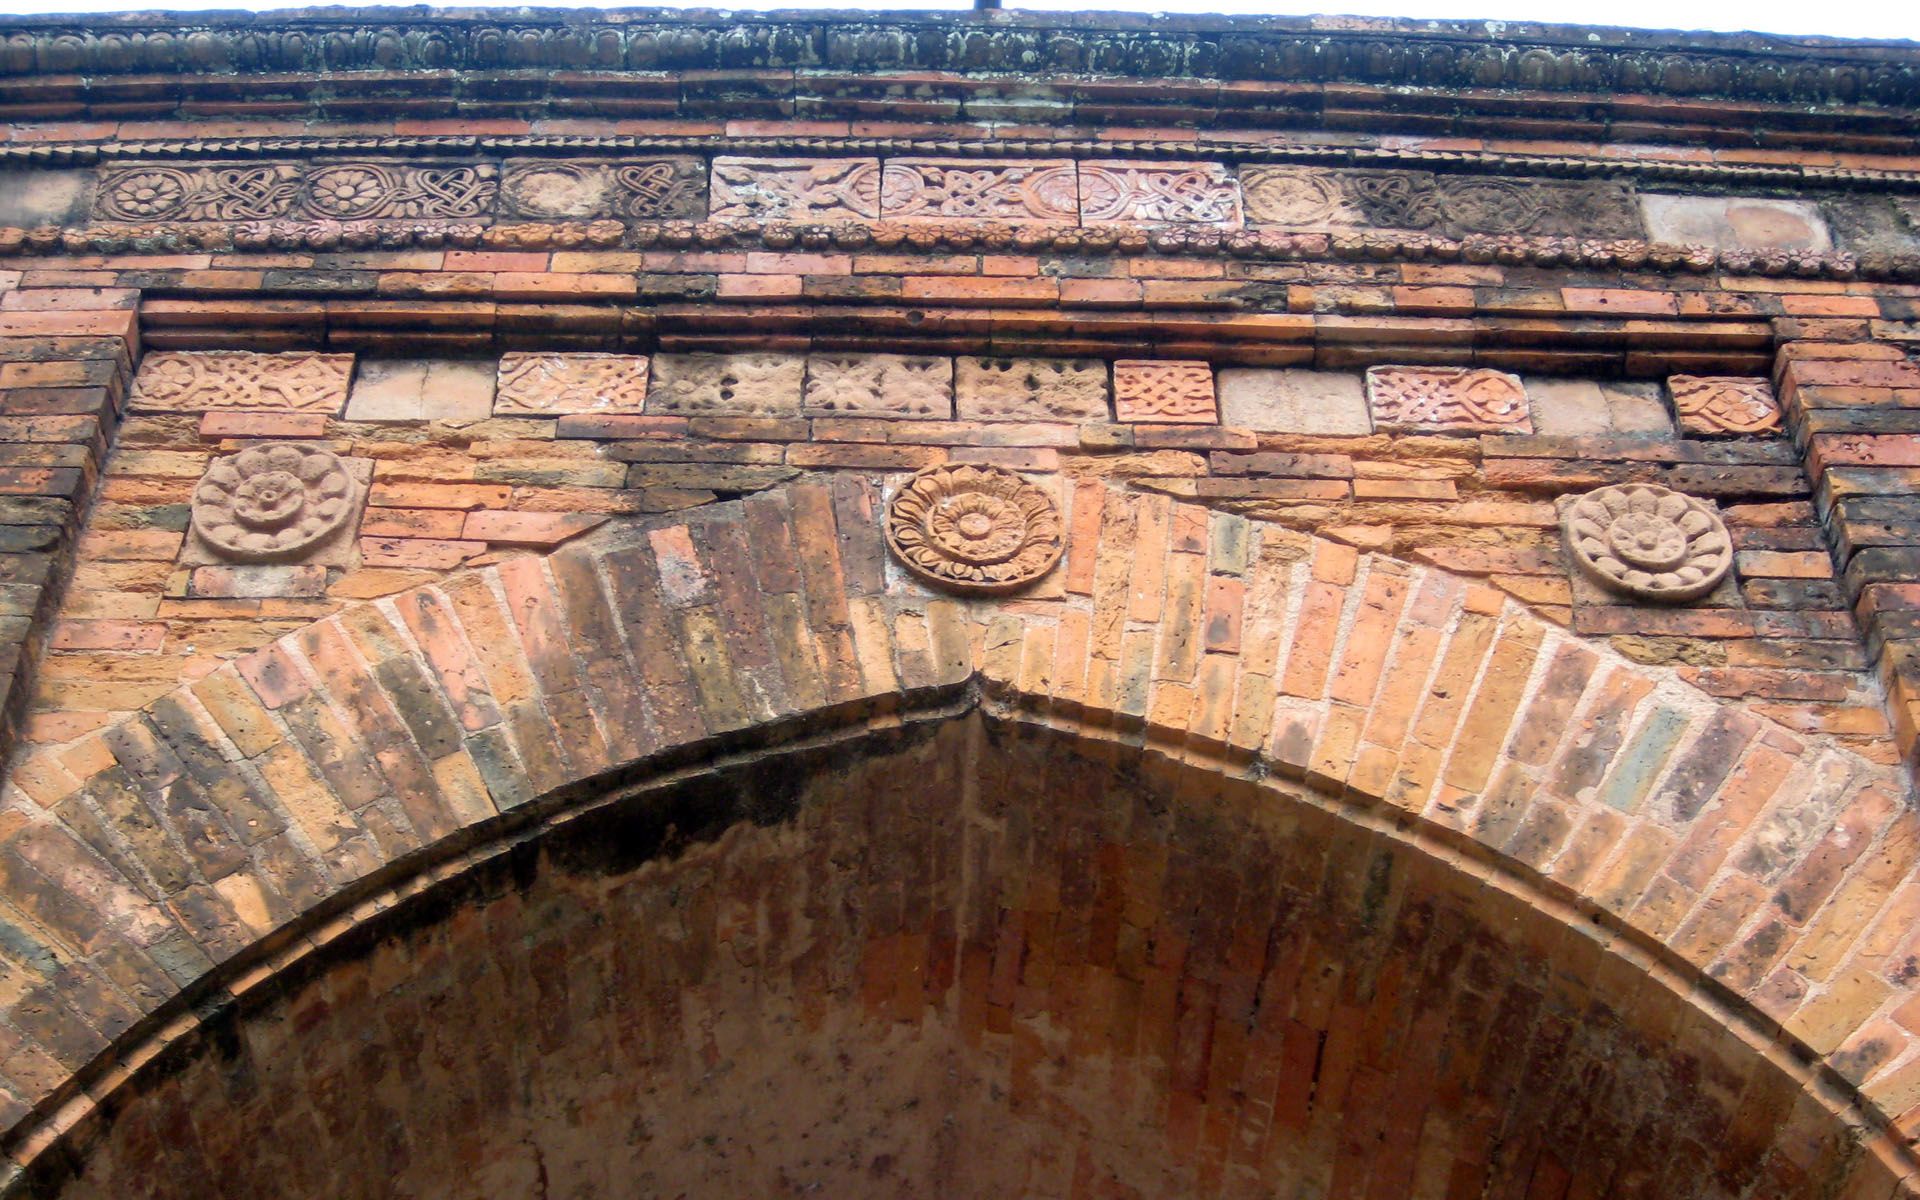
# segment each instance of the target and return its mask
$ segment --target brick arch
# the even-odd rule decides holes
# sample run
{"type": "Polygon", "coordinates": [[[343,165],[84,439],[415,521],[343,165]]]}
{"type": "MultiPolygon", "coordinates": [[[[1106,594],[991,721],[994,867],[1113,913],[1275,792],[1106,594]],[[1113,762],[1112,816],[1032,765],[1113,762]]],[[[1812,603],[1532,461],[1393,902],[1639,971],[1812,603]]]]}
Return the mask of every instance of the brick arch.
{"type": "MultiPolygon", "coordinates": [[[[1710,699],[1668,675],[1572,639],[1483,587],[1234,516],[1088,483],[1065,496],[1073,536],[1064,565],[1030,595],[972,602],[925,594],[889,569],[878,533],[876,483],[851,476],[796,485],[537,557],[515,558],[325,619],[169,695],[61,756],[16,770],[0,876],[10,988],[0,1065],[19,1160],[49,1146],[101,1094],[196,1019],[178,997],[244,989],[377,905],[379,889],[457,869],[459,853],[496,824],[563,807],[572,795],[724,745],[932,706],[984,704],[1008,718],[1131,742],[1234,776],[1297,777],[1362,821],[1402,831],[1569,923],[1606,928],[1610,951],[1741,1032],[1759,1053],[1801,1073],[1819,1104],[1863,1104],[1904,1128],[1918,1116],[1907,1037],[1916,820],[1889,771],[1710,699]]],[[[1901,1140],[1876,1140],[1892,1176],[1911,1170],[1901,1140]]]]}

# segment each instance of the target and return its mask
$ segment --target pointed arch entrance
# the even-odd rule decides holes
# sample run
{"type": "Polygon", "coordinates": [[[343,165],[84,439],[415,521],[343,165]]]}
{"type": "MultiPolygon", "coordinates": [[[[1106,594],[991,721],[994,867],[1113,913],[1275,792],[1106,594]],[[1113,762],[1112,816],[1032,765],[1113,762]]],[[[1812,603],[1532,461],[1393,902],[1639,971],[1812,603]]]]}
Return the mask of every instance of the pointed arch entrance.
{"type": "MultiPolygon", "coordinates": [[[[1894,1195],[1910,1164],[1886,1121],[1907,1109],[1904,1050],[1884,1034],[1905,998],[1905,923],[1885,881],[1911,866],[1909,821],[1884,773],[1561,633],[1448,576],[1162,499],[1089,485],[1069,497],[1066,564],[1024,597],[964,602],[927,593],[891,571],[880,543],[872,482],[794,486],[540,557],[514,559],[324,620],[164,699],[98,739],[97,770],[0,854],[8,902],[60,936],[58,985],[18,997],[13,1010],[53,1050],[8,1058],[22,1187],[80,1194],[166,1144],[194,1145],[274,1181],[378,1152],[355,1168],[383,1181],[426,1163],[416,1193],[458,1195],[479,1170],[557,1178],[536,1116],[636,1108],[633,1095],[541,1092],[591,1080],[698,1090],[751,1009],[677,992],[679,976],[595,977],[637,940],[700,984],[768,995],[767,962],[783,973],[784,1036],[853,1029],[850,1042],[783,1042],[753,1094],[842,1096],[820,1133],[876,1194],[910,1194],[934,1161],[843,1141],[882,1119],[855,1101],[977,1115],[942,1145],[996,1191],[995,1148],[1081,1138],[1088,1175],[1048,1180],[1039,1194],[1375,1194],[1415,1194],[1662,1195],[1894,1195]],[[124,1026],[104,1031],[57,1002],[60,988],[126,988],[146,981],[124,1026]],[[389,1099],[417,1086],[449,1096],[437,1148],[413,1149],[389,1099]],[[902,1025],[927,1029],[908,1076],[947,1090],[890,1092],[885,1052],[902,1025]],[[136,799],[165,838],[83,823],[114,788],[136,799]],[[431,1056],[448,1029],[515,1030],[513,1055],[431,1056]],[[260,1080],[290,1069],[311,1088],[314,1113],[287,1117],[260,1080]],[[871,892],[789,885],[803,862],[871,892]],[[161,1130],[140,1106],[163,1088],[187,1088],[161,1130]],[[1112,830],[1115,797],[1152,820],[1112,830]],[[590,1069],[624,1033],[622,1069],[590,1069]],[[310,1122],[255,1136],[251,1120],[310,1122]],[[925,824],[953,831],[935,855],[925,824]],[[523,1132],[494,1138],[486,1113],[523,1132]]],[[[798,1105],[753,1110],[717,1081],[677,1136],[699,1144],[771,1120],[755,1168],[806,1161],[798,1105]]],[[[571,1195],[621,1164],[611,1126],[575,1125],[571,1195]]]]}
{"type": "Polygon", "coordinates": [[[1879,1172],[1849,1124],[1802,1102],[1801,1081],[1612,946],[1610,930],[1567,922],[1394,830],[1353,821],[1300,785],[1236,779],[1135,746],[1097,741],[975,709],[813,737],[801,746],[597,798],[541,831],[475,852],[457,873],[384,911],[224,1010],[109,1103],[37,1177],[38,1190],[63,1197],[332,1196],[1292,1196],[1811,1197],[1879,1172]]]}

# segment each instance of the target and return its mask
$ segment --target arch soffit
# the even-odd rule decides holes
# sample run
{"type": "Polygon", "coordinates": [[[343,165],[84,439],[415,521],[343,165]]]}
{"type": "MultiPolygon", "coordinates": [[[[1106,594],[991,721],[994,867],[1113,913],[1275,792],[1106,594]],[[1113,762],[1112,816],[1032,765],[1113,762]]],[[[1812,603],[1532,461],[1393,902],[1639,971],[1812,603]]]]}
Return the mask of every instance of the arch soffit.
{"type": "MultiPolygon", "coordinates": [[[[1920,1063],[1903,1026],[1920,828],[1896,773],[1712,699],[1676,678],[1565,634],[1487,587],[1256,521],[1093,482],[1070,489],[1066,560],[1034,590],[1013,598],[970,600],[927,593],[887,561],[873,482],[846,475],[709,506],[554,552],[490,565],[319,621],[156,701],[135,718],[13,771],[0,860],[0,916],[15,928],[1,952],[40,972],[14,971],[0,1072],[17,1160],[30,1160],[113,1086],[195,1025],[181,998],[212,985],[238,995],[389,902],[460,871],[488,830],[605,792],[610,778],[798,735],[983,704],[1010,718],[1132,743],[1233,776],[1293,778],[1348,819],[1412,842],[1600,937],[1842,1107],[1854,1102],[1904,1128],[1920,1116],[1920,1063]]],[[[1899,1177],[1913,1170],[1900,1139],[1875,1145],[1899,1177]]]]}

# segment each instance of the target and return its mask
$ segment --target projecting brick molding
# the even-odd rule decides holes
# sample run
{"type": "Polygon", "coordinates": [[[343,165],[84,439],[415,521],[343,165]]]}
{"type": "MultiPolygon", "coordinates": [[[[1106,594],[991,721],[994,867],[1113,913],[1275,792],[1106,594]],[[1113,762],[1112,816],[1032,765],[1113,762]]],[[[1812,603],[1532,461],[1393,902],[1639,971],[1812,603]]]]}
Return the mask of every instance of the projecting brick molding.
{"type": "Polygon", "coordinates": [[[1787,1061],[1796,1053],[1826,1064],[1873,1111],[1906,1126],[1920,1116],[1912,919],[1920,829],[1897,772],[1716,701],[1670,673],[1579,641],[1480,584],[1246,518],[1086,481],[1062,495],[1065,558],[1031,593],[973,600],[923,589],[882,545],[879,481],[851,474],[784,487],[465,572],[323,619],[157,699],[131,718],[19,763],[7,788],[11,822],[0,850],[0,899],[39,920],[63,966],[58,980],[12,997],[3,1110],[29,1156],[83,1114],[101,1087],[195,1024],[182,998],[241,987],[350,927],[394,877],[458,870],[458,854],[507,827],[558,814],[607,778],[815,729],[896,721],[908,710],[982,705],[1003,719],[1129,744],[1222,776],[1294,789],[1344,820],[1405,840],[1576,928],[1608,930],[1607,951],[1787,1061]]]}

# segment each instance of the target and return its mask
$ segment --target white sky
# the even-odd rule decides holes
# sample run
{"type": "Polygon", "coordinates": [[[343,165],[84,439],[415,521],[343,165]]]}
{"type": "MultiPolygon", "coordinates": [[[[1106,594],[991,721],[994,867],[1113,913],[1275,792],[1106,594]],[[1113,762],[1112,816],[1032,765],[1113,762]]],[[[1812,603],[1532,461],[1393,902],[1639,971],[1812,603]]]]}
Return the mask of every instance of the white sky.
{"type": "MultiPolygon", "coordinates": [[[[1010,8],[1056,11],[1110,11],[1300,15],[1328,9],[1350,15],[1497,21],[1536,21],[1658,29],[1745,30],[1779,34],[1815,34],[1835,37],[1920,40],[1920,5],[1879,0],[1828,5],[1796,0],[1701,0],[1681,6],[1670,0],[1569,0],[1546,6],[1538,0],[1340,0],[1290,4],[1284,0],[1002,0],[1010,8]]],[[[258,0],[248,5],[229,0],[43,0],[0,0],[0,13],[101,12],[153,10],[267,10],[312,6],[312,0],[258,0]]],[[[853,0],[739,0],[724,7],[739,10],[815,8],[841,9],[956,9],[970,6],[971,0],[901,0],[863,4],[853,0]]],[[[457,0],[460,7],[510,6],[527,0],[457,0]]],[[[590,7],[535,1],[544,7],[590,7]]]]}

